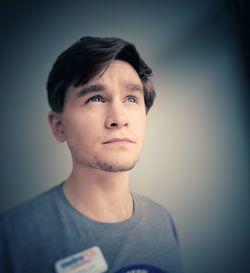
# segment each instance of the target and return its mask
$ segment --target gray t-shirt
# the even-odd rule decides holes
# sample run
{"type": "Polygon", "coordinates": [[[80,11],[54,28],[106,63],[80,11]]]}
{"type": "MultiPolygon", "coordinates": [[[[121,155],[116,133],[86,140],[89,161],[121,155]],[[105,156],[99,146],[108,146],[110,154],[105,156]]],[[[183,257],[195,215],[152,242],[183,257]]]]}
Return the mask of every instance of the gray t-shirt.
{"type": "Polygon", "coordinates": [[[165,208],[144,196],[133,193],[134,209],[133,216],[128,220],[118,223],[102,223],[89,219],[72,206],[65,197],[61,184],[30,201],[1,215],[0,220],[0,273],[55,273],[54,265],[57,261],[74,254],[97,246],[101,251],[108,266],[107,272],[160,272],[177,273],[182,272],[177,237],[173,222],[165,208]]]}

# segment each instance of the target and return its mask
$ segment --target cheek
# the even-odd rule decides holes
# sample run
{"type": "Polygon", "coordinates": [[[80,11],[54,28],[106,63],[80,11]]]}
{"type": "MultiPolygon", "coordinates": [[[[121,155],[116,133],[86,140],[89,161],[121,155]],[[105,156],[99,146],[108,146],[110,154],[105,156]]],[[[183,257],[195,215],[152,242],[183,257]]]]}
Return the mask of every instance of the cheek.
{"type": "Polygon", "coordinates": [[[80,115],[71,115],[70,117],[66,117],[64,120],[64,132],[66,140],[67,142],[67,140],[72,143],[80,142],[82,143],[91,142],[96,137],[100,134],[99,129],[100,125],[96,119],[96,118],[97,117],[86,114],[84,114],[84,118],[80,115]]]}
{"type": "Polygon", "coordinates": [[[137,136],[143,139],[144,137],[146,126],[146,116],[143,114],[139,115],[138,114],[138,118],[133,118],[134,128],[135,133],[136,131],[137,136]]]}
{"type": "Polygon", "coordinates": [[[63,121],[63,125],[64,133],[66,140],[71,141],[78,138],[78,137],[84,130],[81,129],[84,127],[85,127],[81,119],[76,116],[68,116],[70,117],[66,117],[63,121]]]}

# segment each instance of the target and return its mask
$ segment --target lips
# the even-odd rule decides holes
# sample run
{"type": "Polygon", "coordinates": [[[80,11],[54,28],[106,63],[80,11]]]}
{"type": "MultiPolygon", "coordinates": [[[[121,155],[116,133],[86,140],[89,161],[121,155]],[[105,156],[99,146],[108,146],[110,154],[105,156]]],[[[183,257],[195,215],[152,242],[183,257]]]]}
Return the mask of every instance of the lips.
{"type": "Polygon", "coordinates": [[[115,143],[113,144],[118,143],[116,144],[123,143],[134,143],[134,141],[129,138],[125,138],[127,137],[123,138],[113,138],[103,142],[103,144],[108,144],[115,143]]]}

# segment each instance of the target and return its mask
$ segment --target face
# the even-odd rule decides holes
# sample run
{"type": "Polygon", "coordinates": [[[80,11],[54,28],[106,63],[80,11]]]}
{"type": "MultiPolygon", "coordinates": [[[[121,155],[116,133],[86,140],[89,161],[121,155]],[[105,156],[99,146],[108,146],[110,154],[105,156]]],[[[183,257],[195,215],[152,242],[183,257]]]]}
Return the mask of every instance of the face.
{"type": "Polygon", "coordinates": [[[66,141],[71,152],[74,164],[79,164],[85,167],[99,169],[104,171],[117,172],[127,171],[134,167],[139,158],[142,148],[146,123],[146,113],[144,100],[142,83],[137,73],[131,65],[123,61],[115,60],[109,66],[102,76],[91,81],[87,84],[76,87],[71,86],[67,92],[63,113],[59,115],[52,112],[48,116],[55,136],[59,142],[66,141]]]}

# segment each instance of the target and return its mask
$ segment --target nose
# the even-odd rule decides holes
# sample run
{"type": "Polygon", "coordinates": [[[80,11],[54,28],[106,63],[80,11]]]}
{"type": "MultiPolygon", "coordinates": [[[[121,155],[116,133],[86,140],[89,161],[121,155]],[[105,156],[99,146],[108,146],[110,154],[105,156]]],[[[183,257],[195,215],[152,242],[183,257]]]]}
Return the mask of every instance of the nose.
{"type": "Polygon", "coordinates": [[[115,106],[113,105],[107,115],[107,117],[105,123],[105,127],[109,129],[122,128],[126,126],[128,126],[128,119],[123,109],[122,110],[122,105],[117,105],[115,106]]]}

